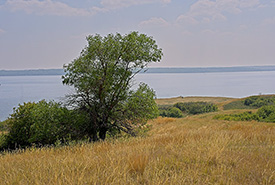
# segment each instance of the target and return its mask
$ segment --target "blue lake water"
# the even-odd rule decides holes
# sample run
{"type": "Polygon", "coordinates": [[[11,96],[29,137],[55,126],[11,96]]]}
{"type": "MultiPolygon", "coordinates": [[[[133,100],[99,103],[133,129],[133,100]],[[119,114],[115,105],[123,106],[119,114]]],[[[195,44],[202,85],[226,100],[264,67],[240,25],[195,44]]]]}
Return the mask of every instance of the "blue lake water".
{"type": "MultiPolygon", "coordinates": [[[[158,98],[174,97],[181,96],[211,96],[234,97],[240,98],[252,95],[265,94],[275,94],[275,71],[269,72],[245,72],[211,73],[156,73],[140,74],[136,76],[136,83],[142,82],[146,83],[155,90],[158,98]]],[[[73,89],[62,85],[61,80],[61,76],[0,76],[0,120],[4,120],[12,113],[13,107],[15,107],[19,104],[30,101],[38,101],[43,99],[60,101],[67,94],[73,92],[73,89]]]]}

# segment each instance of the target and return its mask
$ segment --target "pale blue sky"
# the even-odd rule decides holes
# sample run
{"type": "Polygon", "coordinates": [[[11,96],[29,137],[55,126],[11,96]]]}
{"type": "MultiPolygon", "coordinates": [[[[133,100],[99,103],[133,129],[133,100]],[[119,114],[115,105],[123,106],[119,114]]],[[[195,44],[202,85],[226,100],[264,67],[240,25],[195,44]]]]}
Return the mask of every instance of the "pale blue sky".
{"type": "Polygon", "coordinates": [[[275,0],[76,0],[0,0],[0,69],[30,69],[53,68],[62,68],[63,64],[68,63],[77,57],[86,44],[86,35],[98,33],[104,35],[118,32],[124,34],[134,31],[138,31],[154,37],[158,44],[163,49],[164,55],[163,60],[158,64],[151,65],[155,67],[166,66],[173,67],[237,66],[256,65],[275,65],[275,0]]]}

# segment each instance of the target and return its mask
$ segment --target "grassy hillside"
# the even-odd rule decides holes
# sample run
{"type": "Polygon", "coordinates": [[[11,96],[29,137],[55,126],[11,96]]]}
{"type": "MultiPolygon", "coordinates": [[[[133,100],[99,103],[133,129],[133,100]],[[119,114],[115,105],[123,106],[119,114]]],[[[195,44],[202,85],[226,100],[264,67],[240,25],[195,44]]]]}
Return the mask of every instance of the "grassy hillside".
{"type": "MultiPolygon", "coordinates": [[[[223,110],[218,112],[185,117],[180,119],[160,117],[150,122],[151,128],[146,137],[124,138],[91,144],[81,144],[73,146],[54,148],[30,149],[20,153],[10,153],[0,156],[0,183],[5,184],[241,184],[275,184],[275,124],[254,121],[246,122],[216,120],[212,117],[218,114],[241,112],[245,110],[223,110]]],[[[189,98],[157,100],[159,104],[172,104],[178,101],[204,101],[215,102],[220,105],[233,100],[226,98],[204,98],[189,98]]]]}
{"type": "Polygon", "coordinates": [[[181,103],[192,102],[207,102],[217,104],[220,110],[223,110],[223,106],[231,102],[239,100],[239,99],[234,98],[220,97],[177,97],[173,98],[170,98],[156,99],[157,104],[160,105],[173,105],[173,104],[181,102],[181,103]]]}

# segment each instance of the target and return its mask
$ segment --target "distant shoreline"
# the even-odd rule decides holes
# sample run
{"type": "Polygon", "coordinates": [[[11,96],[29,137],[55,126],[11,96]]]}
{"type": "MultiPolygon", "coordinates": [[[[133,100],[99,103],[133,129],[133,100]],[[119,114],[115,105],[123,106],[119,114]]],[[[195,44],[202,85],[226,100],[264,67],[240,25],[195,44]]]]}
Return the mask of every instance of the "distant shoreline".
{"type": "MultiPolygon", "coordinates": [[[[178,67],[180,68],[173,67],[153,68],[149,68],[146,70],[144,70],[140,73],[142,74],[146,72],[147,73],[208,73],[229,72],[246,72],[275,71],[275,65],[273,66],[252,66],[220,67],[178,67]]],[[[32,70],[0,70],[0,76],[44,76],[59,75],[63,75],[65,74],[63,69],[36,69],[32,70]]]]}

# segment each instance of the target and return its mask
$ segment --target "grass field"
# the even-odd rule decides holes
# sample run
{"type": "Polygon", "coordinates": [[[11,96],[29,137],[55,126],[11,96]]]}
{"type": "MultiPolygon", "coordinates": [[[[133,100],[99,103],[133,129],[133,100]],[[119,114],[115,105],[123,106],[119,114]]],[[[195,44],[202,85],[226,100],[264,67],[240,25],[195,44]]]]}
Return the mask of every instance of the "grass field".
{"type": "MultiPolygon", "coordinates": [[[[145,137],[123,138],[90,144],[86,143],[73,146],[54,148],[31,149],[17,153],[10,153],[0,156],[0,184],[149,184],[241,184],[247,184],[251,185],[258,184],[275,185],[275,124],[259,122],[238,122],[217,120],[211,119],[214,115],[222,113],[230,113],[239,112],[244,110],[223,110],[218,112],[186,117],[181,119],[169,118],[158,118],[148,123],[153,126],[145,137]]],[[[221,105],[232,100],[225,98],[216,100],[209,97],[209,101],[215,101],[221,105]]],[[[178,100],[167,99],[157,103],[169,104],[178,100]]],[[[198,101],[195,97],[192,101],[198,101]]]]}

